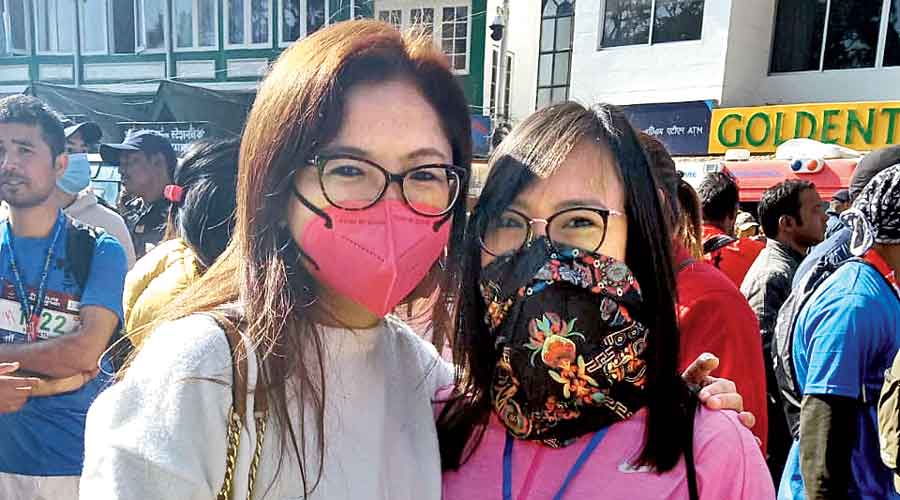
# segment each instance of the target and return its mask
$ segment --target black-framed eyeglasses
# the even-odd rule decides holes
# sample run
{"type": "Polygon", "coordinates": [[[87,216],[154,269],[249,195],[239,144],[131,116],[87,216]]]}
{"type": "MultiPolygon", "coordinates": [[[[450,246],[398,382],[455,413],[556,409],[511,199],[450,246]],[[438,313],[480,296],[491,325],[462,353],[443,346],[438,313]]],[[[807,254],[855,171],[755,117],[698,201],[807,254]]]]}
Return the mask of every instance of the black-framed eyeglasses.
{"type": "Polygon", "coordinates": [[[435,217],[444,215],[452,210],[459,198],[466,174],[466,170],[459,166],[444,164],[432,164],[417,166],[399,174],[394,174],[371,160],[347,154],[337,155],[318,155],[311,162],[318,171],[320,186],[325,197],[331,205],[346,210],[363,210],[375,205],[384,195],[391,183],[399,183],[404,201],[415,212],[426,216],[435,217]]]}
{"type": "Polygon", "coordinates": [[[609,217],[614,216],[623,216],[624,214],[615,210],[591,207],[574,207],[557,212],[547,219],[531,218],[516,210],[508,209],[499,216],[488,222],[480,236],[481,247],[487,253],[497,256],[518,251],[535,239],[536,232],[532,229],[535,223],[544,223],[544,232],[551,246],[558,251],[560,246],[569,246],[592,252],[597,251],[606,239],[609,217]]]}

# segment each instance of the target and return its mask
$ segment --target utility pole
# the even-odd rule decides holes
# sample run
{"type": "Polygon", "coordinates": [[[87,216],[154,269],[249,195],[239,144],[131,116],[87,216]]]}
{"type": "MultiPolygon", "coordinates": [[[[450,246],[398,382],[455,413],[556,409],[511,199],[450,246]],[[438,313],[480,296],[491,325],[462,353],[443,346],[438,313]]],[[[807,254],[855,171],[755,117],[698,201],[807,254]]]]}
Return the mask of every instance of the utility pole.
{"type": "Polygon", "coordinates": [[[75,40],[73,54],[73,78],[74,86],[77,88],[81,86],[81,55],[82,50],[81,45],[81,41],[82,37],[80,20],[81,4],[82,0],[74,0],[75,4],[75,40]]]}
{"type": "Polygon", "coordinates": [[[496,81],[496,86],[494,94],[494,103],[495,101],[493,121],[495,130],[500,123],[502,117],[508,118],[509,112],[505,108],[504,103],[506,80],[506,65],[507,41],[508,37],[505,29],[508,24],[509,16],[509,0],[503,0],[503,5],[498,7],[496,16],[494,21],[490,27],[492,31],[491,38],[496,41],[500,41],[500,49],[498,57],[496,81]]]}

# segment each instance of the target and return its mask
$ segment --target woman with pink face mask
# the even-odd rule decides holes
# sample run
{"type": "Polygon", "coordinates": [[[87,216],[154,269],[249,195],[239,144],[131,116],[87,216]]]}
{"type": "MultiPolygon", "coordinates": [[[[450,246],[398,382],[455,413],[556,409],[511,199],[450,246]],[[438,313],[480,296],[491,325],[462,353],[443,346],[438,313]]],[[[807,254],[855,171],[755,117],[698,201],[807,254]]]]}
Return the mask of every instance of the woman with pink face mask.
{"type": "MultiPolygon", "coordinates": [[[[452,369],[440,359],[435,349],[388,313],[412,298],[434,296],[433,329],[438,343],[453,324],[446,319],[457,294],[465,219],[464,199],[471,157],[469,107],[443,55],[429,41],[406,38],[389,25],[369,20],[333,25],[297,43],[283,53],[260,88],[245,129],[240,151],[236,219],[232,243],[199,281],[177,298],[117,383],[100,396],[88,415],[87,446],[80,496],[86,499],[338,498],[437,499],[441,497],[441,467],[432,402],[438,389],[453,382],[452,369]]],[[[725,404],[740,407],[740,399],[729,382],[716,383],[725,404]]]]}

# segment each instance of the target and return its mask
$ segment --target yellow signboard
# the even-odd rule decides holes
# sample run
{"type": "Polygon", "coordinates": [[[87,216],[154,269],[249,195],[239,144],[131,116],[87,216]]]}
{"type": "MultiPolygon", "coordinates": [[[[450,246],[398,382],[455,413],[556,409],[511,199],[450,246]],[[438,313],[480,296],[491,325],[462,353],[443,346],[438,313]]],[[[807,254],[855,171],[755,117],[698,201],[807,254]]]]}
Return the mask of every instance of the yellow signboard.
{"type": "Polygon", "coordinates": [[[759,153],[775,152],[777,146],[792,138],[808,138],[827,143],[836,143],[858,150],[871,150],[900,142],[900,101],[868,102],[790,105],[714,109],[711,120],[709,146],[709,153],[724,153],[727,149],[740,148],[759,153]]]}

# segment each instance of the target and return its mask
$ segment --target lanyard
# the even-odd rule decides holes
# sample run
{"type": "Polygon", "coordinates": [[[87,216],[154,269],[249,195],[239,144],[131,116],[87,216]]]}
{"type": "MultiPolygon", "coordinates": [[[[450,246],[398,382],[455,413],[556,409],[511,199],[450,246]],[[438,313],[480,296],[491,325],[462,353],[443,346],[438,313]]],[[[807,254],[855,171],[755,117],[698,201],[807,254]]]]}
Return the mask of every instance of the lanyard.
{"type": "Polygon", "coordinates": [[[893,288],[899,299],[900,297],[900,284],[898,284],[897,276],[884,259],[875,250],[870,249],[863,255],[863,259],[877,270],[893,288]]]}
{"type": "MultiPolygon", "coordinates": [[[[589,457],[596,449],[605,436],[609,428],[607,427],[596,432],[573,464],[566,476],[558,492],[554,495],[553,500],[561,500],[565,492],[570,484],[581,470],[589,457]]],[[[503,458],[503,500],[512,500],[512,456],[515,439],[512,435],[507,433],[503,458]]]]}
{"type": "Polygon", "coordinates": [[[17,264],[14,249],[14,237],[10,227],[7,223],[6,230],[7,242],[9,247],[10,265],[15,282],[16,294],[21,306],[23,315],[28,319],[26,329],[29,343],[37,340],[41,312],[43,308],[47,290],[49,273],[55,247],[59,238],[63,226],[61,222],[63,218],[60,214],[54,228],[54,233],[49,246],[37,291],[36,301],[33,305],[29,303],[29,296],[17,264]]]}

